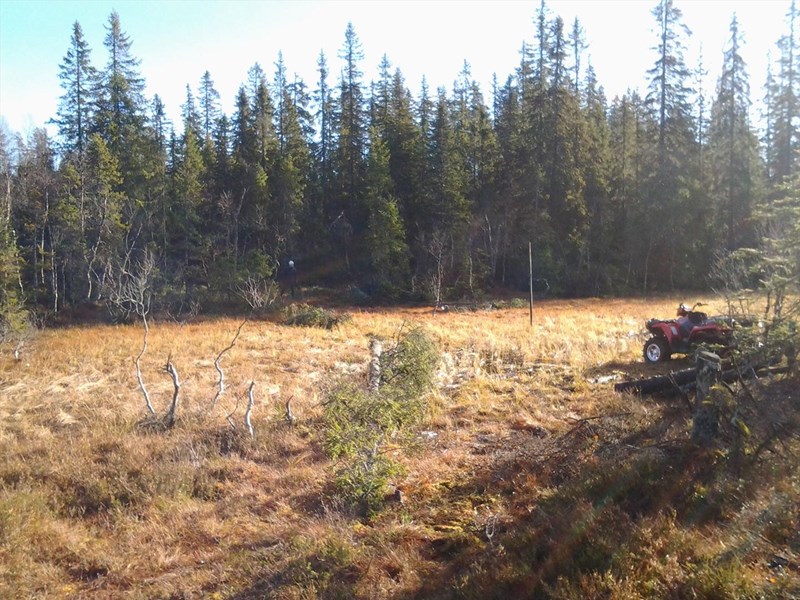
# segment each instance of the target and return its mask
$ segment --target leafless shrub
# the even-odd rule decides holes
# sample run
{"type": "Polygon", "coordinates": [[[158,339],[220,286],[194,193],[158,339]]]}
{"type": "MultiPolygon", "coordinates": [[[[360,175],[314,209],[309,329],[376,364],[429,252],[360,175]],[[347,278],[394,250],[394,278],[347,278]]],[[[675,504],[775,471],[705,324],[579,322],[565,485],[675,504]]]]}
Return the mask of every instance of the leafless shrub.
{"type": "Polygon", "coordinates": [[[112,313],[116,311],[128,317],[135,315],[141,318],[144,330],[142,347],[134,362],[136,370],[137,381],[145,401],[146,407],[150,415],[156,415],[148,391],[144,383],[140,363],[142,357],[147,350],[149,330],[148,318],[151,308],[151,280],[155,265],[155,260],[151,252],[145,251],[143,258],[129,271],[127,267],[130,261],[125,261],[110,286],[108,298],[108,305],[112,313]]]}
{"type": "Polygon", "coordinates": [[[0,318],[0,344],[9,344],[12,348],[12,353],[16,361],[21,360],[22,349],[28,342],[34,338],[38,330],[36,323],[29,315],[21,313],[18,319],[10,318],[0,318]]]}
{"type": "Polygon", "coordinates": [[[151,309],[152,293],[152,279],[155,269],[155,259],[152,253],[146,250],[141,260],[137,261],[130,267],[127,260],[115,271],[114,275],[107,283],[108,298],[107,303],[112,313],[121,314],[125,319],[136,315],[146,321],[151,309]]]}
{"type": "Polygon", "coordinates": [[[273,305],[279,294],[279,289],[277,284],[272,280],[252,276],[248,276],[244,283],[237,287],[237,291],[239,295],[248,305],[254,311],[260,311],[268,308],[273,305]]]}

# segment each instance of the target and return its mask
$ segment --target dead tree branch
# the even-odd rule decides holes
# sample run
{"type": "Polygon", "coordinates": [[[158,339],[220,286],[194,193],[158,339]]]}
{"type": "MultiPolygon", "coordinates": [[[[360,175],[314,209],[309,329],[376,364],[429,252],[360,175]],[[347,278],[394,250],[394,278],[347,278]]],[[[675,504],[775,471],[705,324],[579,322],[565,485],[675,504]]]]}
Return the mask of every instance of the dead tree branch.
{"type": "Polygon", "coordinates": [[[174,365],[171,361],[171,356],[169,356],[164,370],[172,377],[174,390],[173,397],[169,410],[165,418],[165,422],[168,427],[173,427],[179,400],[179,394],[181,385],[179,379],[178,373],[174,365]]]}
{"type": "Polygon", "coordinates": [[[237,394],[236,401],[235,405],[233,410],[226,414],[226,419],[235,432],[237,428],[236,425],[232,418],[238,409],[239,403],[239,397],[237,394]]]}
{"type": "Polygon", "coordinates": [[[220,366],[220,362],[224,354],[233,348],[242,330],[243,326],[247,323],[248,319],[246,317],[239,326],[230,344],[219,353],[214,362],[214,366],[218,373],[217,391],[211,402],[211,409],[214,409],[219,398],[225,392],[225,386],[224,373],[220,366]]]}
{"type": "Polygon", "coordinates": [[[251,381],[248,392],[249,401],[245,412],[244,419],[245,426],[250,436],[254,438],[254,432],[253,427],[251,421],[251,417],[252,411],[254,404],[254,389],[255,383],[251,381]]]}
{"type": "Polygon", "coordinates": [[[291,409],[291,404],[293,397],[290,397],[285,404],[285,418],[287,422],[290,426],[294,425],[296,421],[296,418],[293,413],[291,409]]]}

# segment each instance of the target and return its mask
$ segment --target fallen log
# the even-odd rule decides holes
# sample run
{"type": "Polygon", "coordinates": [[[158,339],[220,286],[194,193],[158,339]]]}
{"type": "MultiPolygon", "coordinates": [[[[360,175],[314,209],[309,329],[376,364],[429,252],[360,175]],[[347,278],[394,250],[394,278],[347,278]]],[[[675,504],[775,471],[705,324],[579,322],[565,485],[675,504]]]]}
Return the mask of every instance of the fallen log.
{"type": "Polygon", "coordinates": [[[630,392],[642,394],[648,394],[684,385],[694,381],[696,378],[697,368],[691,368],[673,372],[667,375],[660,375],[642,379],[619,383],[615,384],[614,388],[616,392],[630,392]]]}
{"type": "MultiPolygon", "coordinates": [[[[696,386],[697,368],[691,368],[664,375],[660,375],[648,378],[618,383],[614,385],[615,392],[628,392],[642,395],[663,392],[684,392],[693,390],[696,386]]],[[[789,367],[761,367],[753,369],[749,369],[740,375],[746,379],[756,377],[761,377],[771,374],[779,374],[788,372],[789,367]]],[[[723,370],[721,377],[722,381],[729,383],[736,381],[740,376],[736,369],[723,370]]]]}

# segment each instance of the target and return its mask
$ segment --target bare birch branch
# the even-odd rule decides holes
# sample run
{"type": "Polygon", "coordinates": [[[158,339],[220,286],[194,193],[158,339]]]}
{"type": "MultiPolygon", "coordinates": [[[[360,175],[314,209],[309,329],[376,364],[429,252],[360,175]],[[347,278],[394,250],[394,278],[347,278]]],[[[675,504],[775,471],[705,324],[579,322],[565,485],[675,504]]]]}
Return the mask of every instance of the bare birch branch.
{"type": "Polygon", "coordinates": [[[139,387],[143,395],[146,405],[147,410],[151,415],[155,415],[155,411],[152,405],[148,391],[145,386],[143,379],[140,363],[141,358],[146,352],[148,345],[148,340],[149,328],[146,315],[142,316],[144,328],[144,332],[142,349],[135,359],[136,376],[139,387]]]}

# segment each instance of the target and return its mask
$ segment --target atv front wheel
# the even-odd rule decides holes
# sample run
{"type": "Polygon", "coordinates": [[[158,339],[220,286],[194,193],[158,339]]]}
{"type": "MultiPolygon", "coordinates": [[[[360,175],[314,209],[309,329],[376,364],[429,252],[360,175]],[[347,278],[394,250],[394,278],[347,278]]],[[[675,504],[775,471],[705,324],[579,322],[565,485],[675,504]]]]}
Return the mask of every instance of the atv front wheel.
{"type": "Polygon", "coordinates": [[[666,341],[660,337],[653,337],[646,342],[643,349],[643,354],[645,362],[652,364],[668,360],[671,354],[670,353],[666,341]]]}

